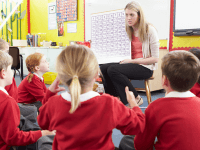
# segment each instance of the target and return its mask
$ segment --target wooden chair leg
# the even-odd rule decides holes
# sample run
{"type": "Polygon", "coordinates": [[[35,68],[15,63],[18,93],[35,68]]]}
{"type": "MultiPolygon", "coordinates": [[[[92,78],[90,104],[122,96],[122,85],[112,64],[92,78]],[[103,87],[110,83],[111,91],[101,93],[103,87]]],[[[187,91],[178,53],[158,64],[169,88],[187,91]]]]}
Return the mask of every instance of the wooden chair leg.
{"type": "Polygon", "coordinates": [[[148,104],[152,103],[151,102],[151,95],[149,85],[149,80],[145,80],[145,87],[146,93],[148,104]]]}

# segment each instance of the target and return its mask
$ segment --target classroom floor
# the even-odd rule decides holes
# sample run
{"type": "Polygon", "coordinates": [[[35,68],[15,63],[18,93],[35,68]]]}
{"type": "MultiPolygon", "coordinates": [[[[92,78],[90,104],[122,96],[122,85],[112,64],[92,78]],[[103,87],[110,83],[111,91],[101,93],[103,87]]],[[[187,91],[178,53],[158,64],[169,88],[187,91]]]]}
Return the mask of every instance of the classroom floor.
{"type": "MultiPolygon", "coordinates": [[[[123,136],[121,132],[119,130],[115,129],[114,128],[112,136],[113,142],[116,147],[118,147],[121,140],[123,136]]],[[[163,90],[159,90],[161,91],[157,91],[151,92],[151,96],[152,100],[153,101],[157,99],[165,96],[165,94],[163,90]]],[[[140,107],[146,107],[148,106],[146,94],[145,92],[138,92],[138,94],[142,97],[144,102],[140,107]]],[[[19,85],[21,81],[19,76],[17,74],[15,78],[17,86],[19,85]]],[[[145,109],[146,108],[141,108],[144,113],[145,109]]],[[[45,85],[48,87],[49,87],[49,85],[45,85]]],[[[62,86],[64,87],[65,86],[61,85],[62,86]]],[[[67,90],[67,87],[65,87],[66,88],[67,90]]]]}

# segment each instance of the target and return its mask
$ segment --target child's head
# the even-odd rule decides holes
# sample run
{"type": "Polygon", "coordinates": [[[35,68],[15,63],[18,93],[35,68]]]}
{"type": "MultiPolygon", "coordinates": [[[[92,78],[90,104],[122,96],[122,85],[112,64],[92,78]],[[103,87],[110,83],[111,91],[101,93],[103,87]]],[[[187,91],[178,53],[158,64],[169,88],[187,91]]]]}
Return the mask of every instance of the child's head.
{"type": "Polygon", "coordinates": [[[11,68],[13,61],[13,59],[9,54],[2,51],[0,51],[0,69],[1,79],[4,79],[5,86],[8,85],[12,84],[13,74],[13,70],[12,72],[11,68]]]}
{"type": "Polygon", "coordinates": [[[59,77],[62,83],[66,84],[69,88],[71,96],[71,106],[70,113],[73,113],[77,108],[80,102],[80,94],[84,92],[82,91],[90,86],[93,87],[93,82],[95,81],[95,77],[98,75],[99,67],[97,60],[93,52],[87,47],[80,45],[73,45],[71,46],[67,46],[59,55],[57,59],[56,68],[59,77]]]}
{"type": "MultiPolygon", "coordinates": [[[[200,49],[194,48],[193,48],[188,51],[192,53],[200,60],[200,49]]],[[[200,84],[200,76],[197,82],[200,84]]]]}
{"type": "Polygon", "coordinates": [[[30,73],[28,78],[27,79],[30,83],[32,80],[33,74],[34,72],[38,74],[42,74],[42,76],[45,72],[49,71],[49,64],[46,60],[46,58],[43,54],[39,53],[35,53],[30,55],[26,58],[26,64],[27,68],[30,73]]]}
{"type": "Polygon", "coordinates": [[[9,44],[5,41],[2,39],[0,39],[0,50],[8,53],[9,51],[9,44]]]}
{"type": "Polygon", "coordinates": [[[170,52],[163,57],[162,60],[161,68],[162,70],[162,75],[166,76],[170,84],[170,87],[174,90],[179,92],[183,92],[187,91],[192,88],[195,83],[196,83],[199,76],[200,69],[200,65],[199,61],[197,57],[191,53],[187,51],[182,51],[178,50],[180,51],[174,51],[170,52]]]}

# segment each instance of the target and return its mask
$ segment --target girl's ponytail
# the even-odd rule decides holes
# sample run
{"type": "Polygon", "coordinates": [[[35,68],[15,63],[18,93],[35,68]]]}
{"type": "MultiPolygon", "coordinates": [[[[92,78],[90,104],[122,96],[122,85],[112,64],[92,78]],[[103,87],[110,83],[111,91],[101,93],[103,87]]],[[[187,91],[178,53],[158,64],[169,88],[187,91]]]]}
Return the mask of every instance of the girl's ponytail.
{"type": "Polygon", "coordinates": [[[28,76],[27,79],[29,83],[31,82],[34,75],[32,74],[35,72],[31,72],[28,76]]]}
{"type": "Polygon", "coordinates": [[[72,113],[77,109],[80,103],[81,87],[79,80],[77,75],[74,75],[72,79],[71,83],[69,87],[71,96],[71,108],[69,112],[72,113]]]}

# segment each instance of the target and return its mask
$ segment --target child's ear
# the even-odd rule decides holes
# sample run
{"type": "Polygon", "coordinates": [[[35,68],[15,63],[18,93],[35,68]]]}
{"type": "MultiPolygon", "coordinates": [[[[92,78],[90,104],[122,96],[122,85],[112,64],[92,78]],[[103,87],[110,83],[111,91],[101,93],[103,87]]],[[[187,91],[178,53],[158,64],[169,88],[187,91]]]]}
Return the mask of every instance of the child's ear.
{"type": "Polygon", "coordinates": [[[39,66],[35,66],[35,70],[38,71],[40,70],[39,66]]]}
{"type": "Polygon", "coordinates": [[[164,75],[162,76],[163,84],[164,86],[168,87],[169,86],[169,82],[168,78],[164,75]]]}
{"type": "Polygon", "coordinates": [[[3,68],[0,72],[0,78],[3,79],[5,78],[5,70],[3,68]]]}

